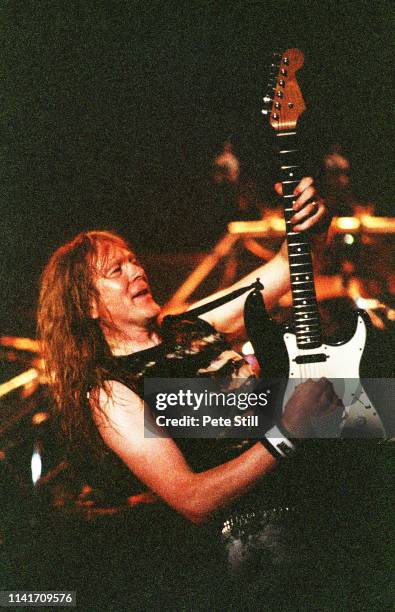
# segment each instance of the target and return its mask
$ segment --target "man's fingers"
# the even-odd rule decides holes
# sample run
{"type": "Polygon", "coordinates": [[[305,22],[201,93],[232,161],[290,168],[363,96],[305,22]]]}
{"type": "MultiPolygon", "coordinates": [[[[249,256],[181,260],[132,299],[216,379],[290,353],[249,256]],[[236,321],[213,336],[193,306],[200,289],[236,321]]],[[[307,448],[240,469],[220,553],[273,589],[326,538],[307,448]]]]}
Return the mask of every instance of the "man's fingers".
{"type": "Polygon", "coordinates": [[[295,213],[291,219],[291,223],[294,224],[300,223],[302,222],[309,217],[313,216],[317,211],[318,213],[318,204],[315,202],[309,202],[311,203],[305,205],[299,212],[295,213]]]}
{"type": "Polygon", "coordinates": [[[318,406],[322,415],[329,414],[338,410],[344,407],[342,400],[338,397],[334,389],[333,383],[329,379],[322,377],[318,382],[321,388],[321,394],[318,402],[318,406]]]}
{"type": "Polygon", "coordinates": [[[336,395],[330,398],[329,398],[326,404],[326,407],[322,405],[322,410],[321,414],[324,416],[325,414],[329,414],[344,410],[344,405],[341,399],[339,398],[336,395]]]}
{"type": "Polygon", "coordinates": [[[312,215],[305,219],[304,221],[300,222],[293,226],[293,231],[300,232],[305,231],[309,229],[315,225],[325,216],[326,210],[322,202],[317,202],[316,212],[312,215]]]}
{"type": "MultiPolygon", "coordinates": [[[[304,198],[304,202],[311,197],[315,193],[315,189],[313,186],[313,182],[314,182],[312,177],[303,177],[294,190],[295,197],[300,196],[308,189],[310,194],[307,198],[304,198]]],[[[279,196],[283,195],[282,182],[276,182],[274,186],[275,191],[279,196]]]]}
{"type": "Polygon", "coordinates": [[[334,390],[333,384],[331,380],[325,377],[321,377],[320,381],[325,387],[331,389],[333,392],[334,390]]]}
{"type": "Polygon", "coordinates": [[[279,196],[281,196],[283,192],[282,191],[282,186],[281,182],[277,182],[276,184],[275,182],[274,188],[276,192],[279,196]]]}
{"type": "Polygon", "coordinates": [[[294,192],[295,195],[299,195],[312,185],[313,185],[313,177],[310,176],[302,178],[298,185],[295,187],[294,192]]]}

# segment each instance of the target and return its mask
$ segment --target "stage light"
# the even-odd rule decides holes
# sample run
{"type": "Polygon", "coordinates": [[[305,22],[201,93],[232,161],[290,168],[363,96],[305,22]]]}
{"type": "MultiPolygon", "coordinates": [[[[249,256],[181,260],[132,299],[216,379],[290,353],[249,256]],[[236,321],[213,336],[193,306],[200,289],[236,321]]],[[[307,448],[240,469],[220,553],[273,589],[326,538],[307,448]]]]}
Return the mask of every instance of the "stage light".
{"type": "Polygon", "coordinates": [[[32,479],[34,486],[37,482],[40,478],[42,470],[42,462],[40,453],[38,445],[37,444],[34,448],[31,460],[31,465],[32,479]]]}
{"type": "Polygon", "coordinates": [[[50,416],[49,413],[42,411],[43,412],[38,412],[33,415],[32,420],[32,424],[35,425],[39,425],[46,421],[49,417],[50,416]]]}
{"type": "Polygon", "coordinates": [[[346,244],[349,245],[353,244],[355,241],[354,237],[350,234],[345,234],[343,239],[346,244]]]}
{"type": "Polygon", "coordinates": [[[358,218],[352,217],[341,217],[336,220],[336,225],[338,230],[348,230],[350,231],[359,229],[360,225],[360,221],[358,218]]]}

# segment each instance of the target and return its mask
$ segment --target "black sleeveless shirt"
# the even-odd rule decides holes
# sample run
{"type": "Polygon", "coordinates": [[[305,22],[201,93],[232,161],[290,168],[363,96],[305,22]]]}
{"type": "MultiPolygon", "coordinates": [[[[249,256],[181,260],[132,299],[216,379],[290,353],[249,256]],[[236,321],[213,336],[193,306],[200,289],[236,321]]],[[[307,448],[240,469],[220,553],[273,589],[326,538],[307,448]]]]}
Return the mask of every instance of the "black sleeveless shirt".
{"type": "MultiPolygon", "coordinates": [[[[223,336],[204,320],[198,318],[191,319],[185,318],[165,320],[161,329],[162,344],[129,355],[112,358],[109,378],[119,381],[129,387],[142,398],[144,393],[144,377],[192,378],[198,376],[228,376],[245,378],[253,374],[250,367],[241,356],[230,348],[223,336]]],[[[147,487],[139,480],[113,451],[106,446],[99,434],[96,441],[101,448],[101,461],[88,448],[84,450],[83,464],[80,468],[93,488],[97,491],[104,504],[122,504],[127,497],[147,491],[147,487]]],[[[202,471],[220,464],[236,456],[249,445],[249,441],[237,440],[194,439],[180,439],[175,441],[193,470],[202,471]]]]}

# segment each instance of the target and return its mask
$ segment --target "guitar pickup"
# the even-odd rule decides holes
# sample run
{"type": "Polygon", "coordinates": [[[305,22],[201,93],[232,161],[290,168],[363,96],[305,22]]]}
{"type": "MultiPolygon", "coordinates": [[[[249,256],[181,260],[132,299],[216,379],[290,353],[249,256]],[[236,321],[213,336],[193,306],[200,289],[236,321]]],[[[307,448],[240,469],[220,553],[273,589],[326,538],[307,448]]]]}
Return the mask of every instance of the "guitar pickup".
{"type": "Polygon", "coordinates": [[[328,356],[322,353],[317,354],[303,355],[299,355],[292,361],[294,361],[298,364],[325,362],[328,358],[328,356]]]}

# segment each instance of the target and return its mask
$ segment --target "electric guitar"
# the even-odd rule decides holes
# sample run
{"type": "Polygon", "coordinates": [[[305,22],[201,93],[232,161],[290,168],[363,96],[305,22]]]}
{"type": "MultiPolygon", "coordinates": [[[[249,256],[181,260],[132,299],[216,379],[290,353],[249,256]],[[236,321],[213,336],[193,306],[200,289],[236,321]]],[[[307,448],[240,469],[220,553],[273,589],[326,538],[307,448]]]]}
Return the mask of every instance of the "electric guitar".
{"type": "Polygon", "coordinates": [[[362,386],[359,371],[370,321],[368,315],[362,311],[356,311],[352,337],[333,345],[322,340],[321,324],[315,289],[311,251],[308,236],[303,232],[295,232],[290,220],[294,213],[292,206],[295,198],[293,191],[301,177],[298,161],[297,134],[296,129],[299,116],[305,111],[305,105],[295,74],[302,66],[305,58],[299,49],[290,49],[281,54],[275,53],[268,93],[264,98],[265,107],[262,112],[268,116],[270,125],[274,129],[278,145],[280,164],[280,174],[283,190],[283,200],[293,305],[293,326],[280,333],[277,325],[262,310],[264,306],[260,292],[256,291],[247,298],[245,314],[247,331],[265,376],[283,376],[287,381],[282,407],[286,404],[297,383],[306,378],[318,379],[324,377],[331,380],[338,396],[342,399],[345,408],[341,422],[336,424],[317,424],[315,433],[317,437],[385,437],[385,431],[380,418],[362,386]],[[264,347],[269,345],[274,351],[267,360],[264,347]]]}

